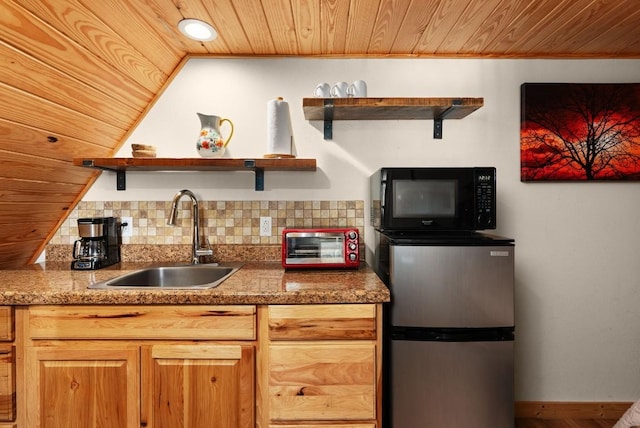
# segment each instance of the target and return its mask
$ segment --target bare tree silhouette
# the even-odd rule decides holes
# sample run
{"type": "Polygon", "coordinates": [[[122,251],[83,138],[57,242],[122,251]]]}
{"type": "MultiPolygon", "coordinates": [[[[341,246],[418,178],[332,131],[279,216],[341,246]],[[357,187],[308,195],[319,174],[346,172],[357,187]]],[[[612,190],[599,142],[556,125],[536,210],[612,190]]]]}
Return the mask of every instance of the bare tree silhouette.
{"type": "Polygon", "coordinates": [[[569,179],[640,179],[640,85],[630,84],[522,84],[522,119],[521,142],[522,180],[569,179]]]}

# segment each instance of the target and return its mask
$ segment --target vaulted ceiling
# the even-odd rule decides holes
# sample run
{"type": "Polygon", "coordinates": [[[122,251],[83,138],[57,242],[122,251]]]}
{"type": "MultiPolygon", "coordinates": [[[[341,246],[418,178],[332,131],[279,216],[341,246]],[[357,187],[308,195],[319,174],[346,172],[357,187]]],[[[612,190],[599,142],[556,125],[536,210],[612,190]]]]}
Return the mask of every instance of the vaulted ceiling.
{"type": "Polygon", "coordinates": [[[3,0],[0,4],[0,230],[0,268],[19,267],[34,261],[58,226],[96,178],[96,171],[71,166],[73,157],[108,157],[114,153],[189,55],[237,56],[426,57],[592,58],[640,58],[640,11],[637,0],[126,0],[3,0]],[[182,18],[199,18],[212,23],[220,35],[212,42],[194,42],[179,34],[176,25],[182,18]]]}

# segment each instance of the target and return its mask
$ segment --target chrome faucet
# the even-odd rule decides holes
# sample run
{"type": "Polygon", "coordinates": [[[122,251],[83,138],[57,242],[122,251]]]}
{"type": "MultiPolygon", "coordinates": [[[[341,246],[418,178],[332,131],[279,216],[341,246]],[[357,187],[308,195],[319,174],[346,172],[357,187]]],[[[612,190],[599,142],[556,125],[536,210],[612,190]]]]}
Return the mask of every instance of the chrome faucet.
{"type": "Polygon", "coordinates": [[[178,192],[174,197],[172,202],[171,209],[167,223],[169,225],[174,225],[177,217],[177,206],[180,199],[185,195],[191,198],[192,202],[192,218],[193,222],[192,229],[193,236],[192,237],[192,251],[191,264],[200,264],[200,256],[209,256],[213,254],[207,239],[207,247],[202,247],[200,243],[199,222],[199,207],[198,200],[190,190],[184,189],[178,192]]]}

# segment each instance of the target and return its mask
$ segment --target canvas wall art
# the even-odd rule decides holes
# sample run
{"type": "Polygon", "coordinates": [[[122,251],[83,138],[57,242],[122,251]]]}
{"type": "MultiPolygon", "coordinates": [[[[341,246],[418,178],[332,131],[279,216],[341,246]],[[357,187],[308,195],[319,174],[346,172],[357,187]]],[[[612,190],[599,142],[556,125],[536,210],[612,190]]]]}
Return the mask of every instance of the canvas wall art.
{"type": "Polygon", "coordinates": [[[640,180],[640,84],[524,83],[521,87],[521,136],[521,181],[577,180],[581,181],[604,180],[640,180]]]}

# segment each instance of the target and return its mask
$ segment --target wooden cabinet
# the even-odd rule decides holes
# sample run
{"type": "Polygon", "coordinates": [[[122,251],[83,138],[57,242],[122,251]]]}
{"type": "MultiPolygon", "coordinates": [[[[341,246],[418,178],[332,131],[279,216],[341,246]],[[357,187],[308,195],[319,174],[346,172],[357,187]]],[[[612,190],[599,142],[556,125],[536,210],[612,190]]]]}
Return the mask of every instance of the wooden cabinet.
{"type": "MultiPolygon", "coordinates": [[[[176,428],[381,428],[381,304],[317,304],[256,306],[248,305],[72,305],[20,307],[16,310],[17,418],[1,428],[82,428],[100,426],[118,428],[176,428]]],[[[6,378],[0,364],[0,382],[6,378]]],[[[14,349],[9,341],[7,350],[14,349]]]]}
{"type": "Polygon", "coordinates": [[[255,306],[43,306],[30,308],[24,315],[25,331],[29,338],[25,354],[25,403],[31,403],[24,410],[28,428],[56,428],[104,426],[118,428],[146,427],[151,428],[209,428],[214,417],[218,428],[253,428],[255,395],[255,306]]]}
{"type": "Polygon", "coordinates": [[[367,304],[363,305],[297,305],[269,306],[268,323],[269,344],[266,383],[268,428],[311,428],[321,426],[325,428],[371,428],[380,427],[381,412],[379,407],[380,389],[381,338],[377,335],[380,316],[378,305],[367,304]],[[304,425],[291,425],[296,422],[304,425]]]}

